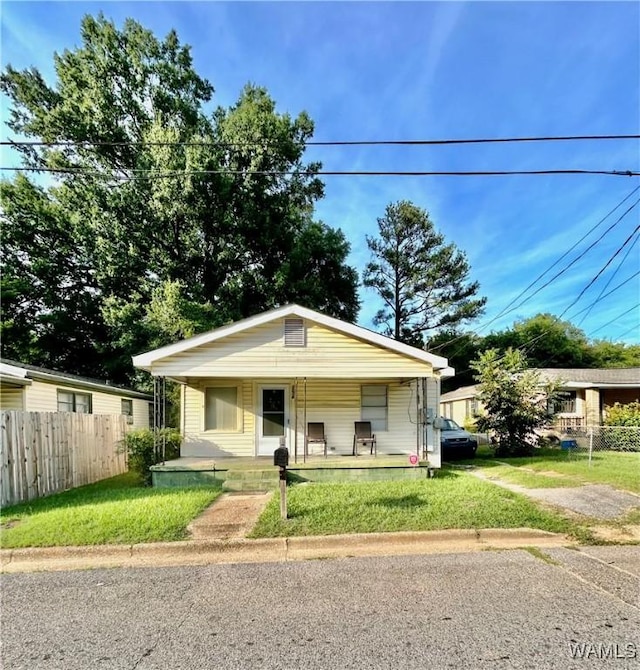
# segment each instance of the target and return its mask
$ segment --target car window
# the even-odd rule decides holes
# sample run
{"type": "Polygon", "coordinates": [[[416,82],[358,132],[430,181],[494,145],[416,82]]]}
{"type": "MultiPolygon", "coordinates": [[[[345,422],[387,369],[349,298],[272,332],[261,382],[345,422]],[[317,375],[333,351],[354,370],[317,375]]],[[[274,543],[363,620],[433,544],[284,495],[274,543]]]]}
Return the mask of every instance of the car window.
{"type": "Polygon", "coordinates": [[[443,430],[460,430],[460,428],[458,424],[454,421],[450,419],[445,419],[444,421],[444,425],[442,429],[443,430]]]}

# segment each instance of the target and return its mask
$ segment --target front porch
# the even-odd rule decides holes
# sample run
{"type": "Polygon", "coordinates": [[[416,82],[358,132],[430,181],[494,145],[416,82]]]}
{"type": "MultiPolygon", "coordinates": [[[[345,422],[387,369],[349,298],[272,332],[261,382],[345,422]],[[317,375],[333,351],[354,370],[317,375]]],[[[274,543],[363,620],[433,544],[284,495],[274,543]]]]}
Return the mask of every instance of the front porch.
{"type": "MultiPolygon", "coordinates": [[[[273,490],[277,487],[279,479],[279,468],[273,465],[273,457],[242,457],[228,458],[184,457],[151,467],[153,487],[169,488],[195,486],[219,486],[228,491],[260,491],[273,490]]],[[[425,460],[412,465],[407,454],[377,456],[356,456],[308,457],[305,461],[291,462],[287,472],[289,483],[332,481],[373,481],[426,478],[433,475],[433,470],[425,460]]]]}

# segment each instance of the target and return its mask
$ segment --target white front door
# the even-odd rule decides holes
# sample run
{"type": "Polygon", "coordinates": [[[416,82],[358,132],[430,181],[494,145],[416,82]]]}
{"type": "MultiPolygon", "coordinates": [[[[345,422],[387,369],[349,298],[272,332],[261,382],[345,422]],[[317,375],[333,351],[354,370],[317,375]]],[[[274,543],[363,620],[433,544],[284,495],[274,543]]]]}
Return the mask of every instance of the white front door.
{"type": "Polygon", "coordinates": [[[288,430],[288,387],[270,385],[259,388],[259,408],[257,437],[258,441],[257,455],[262,456],[272,456],[274,451],[280,446],[280,439],[287,436],[288,430]]]}

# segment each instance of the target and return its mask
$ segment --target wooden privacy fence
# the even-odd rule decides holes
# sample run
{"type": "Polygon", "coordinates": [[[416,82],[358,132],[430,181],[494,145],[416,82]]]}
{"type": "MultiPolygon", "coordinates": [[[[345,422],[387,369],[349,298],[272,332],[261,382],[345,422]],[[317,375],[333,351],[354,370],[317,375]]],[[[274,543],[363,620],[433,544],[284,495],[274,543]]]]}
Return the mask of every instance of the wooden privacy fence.
{"type": "Polygon", "coordinates": [[[97,415],[72,413],[1,411],[0,416],[0,497],[2,506],[37,498],[120,474],[127,470],[126,455],[120,451],[120,443],[127,430],[126,416],[122,415],[97,415]]]}

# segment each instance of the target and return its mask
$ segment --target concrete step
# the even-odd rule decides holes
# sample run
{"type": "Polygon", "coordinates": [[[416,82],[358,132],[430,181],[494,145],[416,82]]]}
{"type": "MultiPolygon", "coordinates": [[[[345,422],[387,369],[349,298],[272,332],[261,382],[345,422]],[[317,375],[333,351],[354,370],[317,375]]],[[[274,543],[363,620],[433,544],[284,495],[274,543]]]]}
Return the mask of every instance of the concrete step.
{"type": "Polygon", "coordinates": [[[254,491],[261,491],[265,492],[275,490],[278,486],[278,480],[277,478],[273,480],[264,478],[265,479],[228,479],[223,482],[222,489],[226,491],[243,491],[247,492],[254,491]]]}
{"type": "Polygon", "coordinates": [[[223,475],[225,481],[248,480],[260,480],[273,481],[277,482],[279,477],[279,469],[274,467],[269,469],[251,470],[228,470],[219,474],[223,475]]]}

